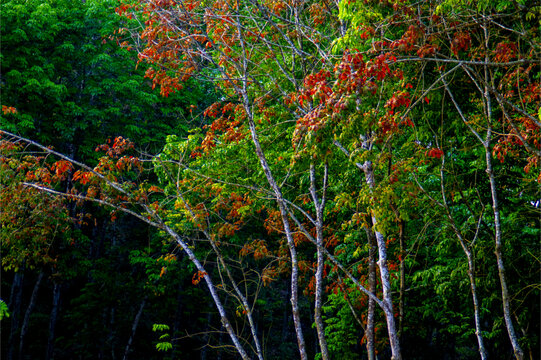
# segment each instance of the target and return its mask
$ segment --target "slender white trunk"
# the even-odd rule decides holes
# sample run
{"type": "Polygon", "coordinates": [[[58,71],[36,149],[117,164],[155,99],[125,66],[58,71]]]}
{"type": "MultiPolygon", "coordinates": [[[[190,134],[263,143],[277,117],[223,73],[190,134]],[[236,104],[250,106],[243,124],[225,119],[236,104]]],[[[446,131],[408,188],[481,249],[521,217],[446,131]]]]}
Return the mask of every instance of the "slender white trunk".
{"type": "MultiPolygon", "coordinates": [[[[291,258],[292,265],[291,282],[291,300],[294,323],[301,360],[307,360],[306,348],[302,329],[298,304],[298,268],[297,255],[294,241],[292,235],[288,217],[287,207],[282,195],[281,191],[273,176],[263,151],[260,144],[258,135],[254,121],[251,102],[248,93],[248,85],[250,81],[248,74],[248,50],[244,38],[243,29],[238,16],[236,23],[239,43],[242,50],[242,65],[239,69],[239,75],[242,77],[241,86],[235,86],[235,90],[243,102],[243,106],[247,116],[252,141],[255,147],[256,154],[259,160],[268,182],[275,194],[286,236],[291,258]]],[[[237,1],[237,9],[240,9],[239,2],[237,1]]],[[[229,79],[229,75],[225,74],[225,77],[229,79]]]]}
{"type": "MultiPolygon", "coordinates": [[[[387,261],[387,251],[384,236],[379,231],[375,230],[378,222],[376,216],[372,215],[372,224],[374,228],[375,235],[378,248],[378,261],[377,263],[380,270],[380,275],[383,291],[383,309],[385,314],[392,355],[392,360],[401,360],[401,351],[395,323],[392,300],[392,294],[390,276],[387,261]]],[[[375,179],[372,164],[370,161],[366,161],[363,165],[363,169],[365,174],[367,184],[371,190],[375,188],[375,179]]]]}
{"type": "MultiPolygon", "coordinates": [[[[366,338],[366,343],[368,358],[370,360],[376,360],[375,347],[375,313],[376,305],[375,300],[369,297],[368,300],[367,321],[365,334],[366,338]]],[[[371,293],[376,294],[376,258],[377,248],[374,231],[370,228],[366,230],[368,239],[369,253],[369,260],[368,289],[371,293]]]]}
{"type": "MultiPolygon", "coordinates": [[[[453,219],[450,214],[447,207],[446,208],[448,213],[447,215],[451,222],[451,225],[467,258],[468,268],[468,274],[470,285],[474,310],[475,332],[477,338],[479,351],[481,359],[483,360],[487,359],[487,355],[481,330],[480,309],[477,294],[475,276],[475,271],[473,255],[462,235],[458,228],[456,226],[453,219]]],[[[445,196],[444,199],[445,202],[445,196]]]]}
{"type": "Polygon", "coordinates": [[[474,309],[475,333],[477,338],[480,356],[482,360],[487,359],[487,354],[481,330],[480,310],[476,287],[475,274],[475,269],[473,255],[471,251],[468,247],[460,232],[454,223],[454,221],[448,212],[448,216],[451,221],[451,225],[454,231],[467,258],[468,268],[468,274],[470,285],[473,305],[474,309]]]}
{"type": "MultiPolygon", "coordinates": [[[[203,233],[211,245],[217,257],[219,263],[226,273],[227,276],[246,313],[252,335],[256,349],[256,353],[259,360],[263,360],[263,354],[256,328],[253,318],[252,309],[248,302],[248,300],[240,290],[237,283],[226,264],[219,248],[214,240],[208,231],[203,230],[203,233]]],[[[191,207],[186,201],[180,192],[177,193],[177,194],[195,222],[196,216],[191,207]]]]}
{"type": "Polygon", "coordinates": [[[517,360],[521,360],[525,357],[523,351],[519,344],[512,320],[511,315],[511,310],[510,301],[505,272],[505,268],[503,259],[501,223],[500,216],[495,176],[494,175],[492,165],[492,158],[488,138],[485,146],[486,160],[486,171],[489,177],[491,190],[492,202],[492,206],[494,215],[495,237],[495,252],[499,277],[501,286],[503,307],[504,318],[509,337],[517,360]]]}
{"type": "MultiPolygon", "coordinates": [[[[484,360],[487,358],[487,353],[484,344],[481,328],[480,311],[476,288],[474,258],[471,249],[476,240],[478,232],[476,230],[476,234],[469,246],[455,222],[448,205],[445,187],[444,174],[444,170],[446,157],[442,155],[442,163],[440,169],[440,183],[442,199],[443,203],[438,204],[444,209],[453,230],[466,256],[468,265],[468,273],[474,309],[475,333],[477,338],[479,351],[481,359],[484,360]]],[[[481,220],[480,216],[479,223],[481,220]]]]}
{"type": "Polygon", "coordinates": [[[323,250],[324,246],[323,241],[323,212],[325,204],[325,189],[326,187],[328,166],[325,163],[325,171],[323,189],[323,194],[320,201],[318,198],[316,188],[315,167],[312,163],[310,166],[310,177],[311,183],[310,190],[316,211],[316,236],[317,258],[317,267],[315,277],[316,284],[315,289],[315,307],[314,314],[315,322],[321,354],[323,360],[328,360],[329,357],[321,309],[322,305],[323,283],[324,257],[323,250]]]}
{"type": "Polygon", "coordinates": [[[471,288],[472,299],[474,307],[474,315],[476,331],[475,333],[477,338],[479,348],[479,352],[482,360],[487,359],[487,353],[484,344],[483,337],[481,331],[481,325],[479,304],[477,296],[475,277],[475,269],[472,255],[470,251],[467,251],[466,253],[468,261],[468,274],[470,282],[471,288]]]}
{"type": "MultiPolygon", "coordinates": [[[[380,270],[380,275],[383,288],[383,299],[379,300],[375,295],[363,288],[363,292],[369,295],[369,298],[374,300],[383,310],[385,314],[392,355],[392,360],[402,360],[401,351],[395,323],[392,300],[390,277],[388,269],[385,239],[381,233],[375,230],[377,223],[377,218],[373,215],[371,218],[377,245],[379,260],[377,263],[380,270]]],[[[362,164],[356,162],[355,165],[365,173],[365,180],[371,190],[375,189],[375,180],[373,168],[371,161],[367,161],[362,164]]],[[[332,143],[339,148],[347,157],[350,153],[335,139],[332,143]]],[[[360,136],[363,141],[362,147],[368,151],[369,145],[364,136],[360,136]]]]}
{"type": "MultiPolygon", "coordinates": [[[[219,297],[213,282],[211,278],[199,260],[195,255],[186,242],[172,229],[164,223],[162,221],[161,225],[164,230],[177,242],[188,256],[190,260],[196,267],[204,279],[210,292],[211,296],[220,315],[222,324],[228,333],[237,351],[243,360],[248,360],[249,358],[245,350],[241,344],[232,326],[229,321],[224,307],[219,297]]],[[[153,212],[148,208],[147,210],[151,213],[153,212]]]]}
{"type": "Polygon", "coordinates": [[[253,318],[252,309],[250,306],[246,297],[240,290],[238,286],[224,260],[216,244],[206,231],[205,234],[211,243],[214,250],[217,255],[219,263],[226,272],[226,274],[232,285],[236,294],[239,298],[241,302],[247,317],[252,335],[255,345],[256,349],[256,353],[259,360],[263,360],[263,355],[256,327],[253,318]]]}
{"type": "Polygon", "coordinates": [[[487,120],[487,130],[484,144],[486,163],[486,171],[489,177],[494,217],[495,235],[495,253],[497,260],[497,265],[501,286],[504,318],[508,332],[509,337],[517,360],[522,360],[524,356],[523,351],[519,345],[518,340],[511,317],[509,294],[505,274],[505,270],[503,258],[501,225],[499,208],[496,182],[492,165],[492,159],[490,143],[492,138],[492,106],[489,85],[491,82],[492,76],[486,64],[490,61],[489,56],[489,39],[488,26],[486,22],[486,17],[484,17],[484,22],[482,26],[484,35],[485,58],[484,73],[484,103],[487,120]]]}
{"type": "Polygon", "coordinates": [[[301,324],[300,313],[298,306],[298,263],[296,249],[292,234],[288,216],[287,208],[280,189],[273,176],[263,151],[260,144],[258,135],[249,105],[245,96],[245,109],[248,115],[250,132],[257,156],[259,160],[268,182],[274,192],[279,209],[290,253],[292,265],[291,274],[291,301],[294,324],[301,360],[308,360],[306,348],[301,324]]]}
{"type": "MultiPolygon", "coordinates": [[[[512,347],[517,360],[523,360],[524,354],[518,342],[518,338],[515,331],[511,317],[509,294],[505,274],[505,270],[502,251],[502,242],[501,223],[498,202],[497,189],[495,177],[493,172],[492,161],[491,148],[490,144],[492,136],[492,105],[488,86],[490,79],[487,65],[485,67],[484,79],[485,83],[484,91],[482,91],[480,85],[477,86],[483,97],[487,122],[487,130],[485,139],[474,129],[465,116],[462,110],[455,99],[445,79],[442,79],[446,90],[450,97],[462,120],[483,146],[485,150],[486,171],[489,178],[494,218],[495,236],[495,252],[499,277],[502,291],[503,313],[506,326],[512,347]]],[[[486,26],[484,29],[486,42],[485,46],[488,50],[488,38],[486,26]]],[[[476,81],[467,68],[465,70],[473,81],[476,81]]],[[[484,59],[488,64],[488,58],[484,59]]]]}

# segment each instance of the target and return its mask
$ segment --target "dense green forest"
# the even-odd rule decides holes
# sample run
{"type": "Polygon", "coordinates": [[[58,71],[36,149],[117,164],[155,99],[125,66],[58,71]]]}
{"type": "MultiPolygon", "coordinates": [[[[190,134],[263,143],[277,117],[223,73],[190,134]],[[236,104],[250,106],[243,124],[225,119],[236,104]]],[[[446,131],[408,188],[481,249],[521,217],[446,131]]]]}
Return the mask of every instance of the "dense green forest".
{"type": "Polygon", "coordinates": [[[1,359],[370,359],[540,359],[541,221],[541,130],[540,41],[541,7],[537,1],[477,0],[0,0],[0,85],[2,110],[0,120],[1,359]]]}

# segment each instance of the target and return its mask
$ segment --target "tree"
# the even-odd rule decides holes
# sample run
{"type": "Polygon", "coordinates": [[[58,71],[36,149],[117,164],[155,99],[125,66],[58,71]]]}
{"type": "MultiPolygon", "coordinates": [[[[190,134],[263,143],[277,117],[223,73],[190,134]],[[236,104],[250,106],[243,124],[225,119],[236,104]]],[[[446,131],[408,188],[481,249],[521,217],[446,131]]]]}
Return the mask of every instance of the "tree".
{"type": "MultiPolygon", "coordinates": [[[[460,116],[482,143],[485,150],[494,214],[496,248],[506,323],[517,358],[523,357],[510,318],[502,254],[496,184],[492,169],[490,143],[493,112],[491,98],[498,99],[499,110],[527,151],[531,151],[530,164],[540,152],[530,145],[535,136],[528,139],[518,130],[526,121],[538,135],[534,109],[521,105],[537,98],[530,76],[523,79],[529,83],[506,100],[498,91],[508,81],[504,75],[502,86],[497,86],[500,76],[491,70],[501,68],[508,74],[517,74],[517,68],[530,75],[534,66],[532,52],[526,50],[519,53],[517,49],[536,49],[535,41],[522,37],[532,28],[522,16],[532,19],[536,10],[521,3],[516,5],[515,13],[502,24],[500,12],[507,10],[511,5],[502,2],[492,6],[484,2],[475,7],[461,1],[440,3],[435,9],[429,1],[417,7],[417,15],[408,4],[395,5],[393,15],[386,5],[345,4],[340,8],[342,24],[340,41],[344,47],[359,47],[374,58],[367,61],[348,50],[341,63],[335,67],[336,83],[330,72],[313,67],[305,76],[304,88],[293,98],[299,102],[295,110],[299,124],[294,142],[301,143],[303,133],[311,132],[322,145],[313,145],[312,155],[317,155],[317,150],[330,148],[327,144],[333,139],[337,147],[346,133],[333,113],[360,112],[370,93],[380,96],[374,115],[364,116],[368,123],[369,133],[361,133],[361,142],[356,141],[360,134],[353,131],[352,146],[371,151],[380,142],[386,144],[400,133],[401,124],[415,126],[408,114],[415,114],[417,104],[430,101],[428,95],[436,91],[435,87],[443,85],[460,116]],[[477,87],[488,122],[487,138],[483,140],[469,123],[448,85],[448,78],[460,70],[466,82],[470,81],[477,87]],[[416,77],[407,63],[423,64],[423,75],[428,67],[438,69],[440,76],[427,83],[424,76],[414,87],[408,80],[416,77]],[[387,77],[397,79],[404,89],[378,84],[387,77]],[[341,130],[329,133],[325,128],[333,126],[333,119],[341,130]],[[405,62],[402,68],[390,69],[393,62],[405,62]],[[458,6],[459,12],[444,13],[451,6],[458,6]],[[523,91],[527,100],[515,106],[523,91]],[[361,42],[364,38],[372,41],[371,49],[361,42]],[[378,127],[370,128],[370,121],[376,120],[378,127]],[[444,64],[454,65],[451,70],[445,70],[444,64]],[[521,120],[516,121],[510,113],[516,113],[521,120]],[[356,40],[351,38],[362,31],[356,40]],[[514,32],[515,26],[523,30],[514,32]],[[385,106],[380,111],[379,102],[385,106]]],[[[285,216],[287,205],[260,144],[259,133],[253,120],[257,113],[252,101],[258,98],[249,91],[256,85],[255,95],[268,83],[258,77],[265,63],[258,55],[273,45],[252,29],[251,24],[267,23],[279,30],[278,23],[287,28],[301,25],[295,39],[277,30],[274,38],[282,40],[292,49],[292,59],[298,56],[303,70],[303,46],[313,46],[325,60],[329,59],[328,52],[320,52],[329,42],[309,36],[321,31],[314,17],[303,23],[295,3],[286,14],[292,17],[290,21],[258,3],[222,5],[217,12],[210,6],[203,9],[197,4],[184,8],[167,3],[157,7],[152,3],[143,3],[141,10],[152,19],[142,34],[147,41],[141,52],[143,59],[152,52],[149,62],[164,65],[174,64],[169,75],[165,71],[154,73],[157,82],[173,77],[177,68],[188,75],[196,72],[193,60],[216,65],[229,95],[234,90],[244,108],[244,113],[257,155],[280,209],[286,235],[289,231],[289,219],[285,216]],[[193,41],[186,41],[172,53],[166,51],[185,35],[191,35],[193,30],[193,41]],[[184,21],[202,25],[199,29],[183,25],[184,21]],[[246,15],[242,12],[253,6],[257,9],[246,15]],[[163,21],[176,14],[175,22],[163,21]]],[[[383,235],[377,230],[378,219],[373,213],[372,224],[376,229],[387,318],[393,356],[399,358],[398,341],[395,333],[383,235]]],[[[266,55],[281,70],[275,80],[279,87],[299,88],[294,76],[290,76],[276,54],[285,54],[277,50],[266,55]]],[[[357,165],[364,171],[370,190],[376,186],[371,159],[357,165]]],[[[302,337],[297,320],[297,330],[301,356],[305,356],[303,352],[302,337]]],[[[294,274],[296,259],[292,244],[289,240],[294,274]]],[[[439,149],[430,149],[429,156],[440,157],[439,149]]],[[[484,356],[484,347],[479,333],[480,353],[484,356]]],[[[312,191],[314,206],[318,210],[318,202],[312,191]]],[[[325,35],[336,36],[326,28],[325,35]]],[[[475,280],[470,278],[474,294],[475,280]]],[[[342,151],[349,155],[350,151],[343,147],[342,151]]],[[[461,84],[460,80],[454,79],[454,84],[461,84]]],[[[324,341],[320,338],[322,350],[324,341]]]]}
{"type": "MultiPolygon", "coordinates": [[[[338,356],[336,338],[328,335],[331,328],[350,333],[362,328],[370,358],[378,349],[397,359],[414,350],[400,348],[400,338],[434,338],[457,356],[487,355],[512,348],[517,359],[523,358],[523,347],[513,327],[527,314],[535,314],[533,292],[511,305],[504,249],[521,257],[527,270],[536,260],[503,238],[504,231],[534,253],[536,231],[517,230],[531,219],[512,210],[512,203],[532,214],[538,214],[535,170],[539,153],[537,40],[532,22],[537,8],[526,2],[488,4],[452,1],[410,3],[342,2],[338,4],[238,1],[194,2],[144,1],[122,4],[117,11],[143,25],[130,29],[141,60],[151,63],[147,75],[165,96],[181,89],[189,78],[213,79],[220,99],[201,114],[208,125],[186,137],[170,136],[160,155],[151,159],[161,188],[140,181],[146,160],[127,155],[132,145],[121,137],[101,148],[107,154],[92,168],[35,143],[29,143],[75,165],[76,192],[64,194],[72,199],[93,201],[130,214],[162,231],[164,236],[174,240],[193,264],[193,284],[205,283],[231,342],[241,358],[265,357],[263,318],[274,313],[259,302],[262,288],[276,286],[287,275],[294,333],[300,358],[338,356]],[[484,274],[498,274],[503,312],[498,310],[495,283],[484,274]],[[358,319],[357,324],[347,323],[339,308],[345,305],[358,319]],[[496,264],[487,259],[488,248],[496,248],[496,264]],[[375,249],[378,254],[379,281],[375,282],[375,249]],[[313,322],[316,332],[312,339],[306,326],[313,322]],[[509,338],[505,343],[499,324],[504,324],[509,338]],[[357,316],[358,309],[367,304],[368,314],[357,316]],[[386,340],[378,328],[385,323],[386,340]],[[381,307],[383,316],[375,311],[373,303],[381,307]],[[483,318],[493,330],[484,330],[483,318]]],[[[538,288],[537,280],[527,271],[513,270],[515,289],[538,288]]],[[[59,196],[60,192],[39,182],[25,184],[59,196]]],[[[523,325],[523,335],[532,339],[523,325]]],[[[11,139],[21,139],[6,132],[11,139]]]]}

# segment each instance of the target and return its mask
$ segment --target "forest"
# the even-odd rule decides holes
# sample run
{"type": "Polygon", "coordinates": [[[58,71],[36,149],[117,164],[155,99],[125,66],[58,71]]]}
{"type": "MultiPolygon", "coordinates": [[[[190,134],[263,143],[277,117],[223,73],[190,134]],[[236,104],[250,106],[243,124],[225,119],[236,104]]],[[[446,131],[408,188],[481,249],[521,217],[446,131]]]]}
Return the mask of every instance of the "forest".
{"type": "Polygon", "coordinates": [[[0,0],[0,152],[1,358],[6,360],[137,359],[299,359],[304,360],[501,359],[533,360],[541,358],[541,105],[541,4],[530,0],[0,0]]]}

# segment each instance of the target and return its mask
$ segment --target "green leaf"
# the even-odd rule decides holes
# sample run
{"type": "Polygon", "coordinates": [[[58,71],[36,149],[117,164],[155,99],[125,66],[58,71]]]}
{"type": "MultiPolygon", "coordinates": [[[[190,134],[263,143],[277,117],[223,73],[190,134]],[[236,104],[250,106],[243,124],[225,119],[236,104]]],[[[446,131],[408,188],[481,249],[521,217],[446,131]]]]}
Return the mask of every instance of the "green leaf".
{"type": "Polygon", "coordinates": [[[159,351],[167,351],[172,349],[172,343],[168,342],[161,342],[156,344],[156,349],[159,351]]]}
{"type": "Polygon", "coordinates": [[[9,318],[10,316],[9,310],[7,305],[1,298],[0,301],[0,320],[4,319],[5,318],[9,318]]]}
{"type": "Polygon", "coordinates": [[[170,329],[168,325],[164,324],[153,324],[153,328],[152,329],[154,332],[159,331],[166,331],[170,329]]]}

